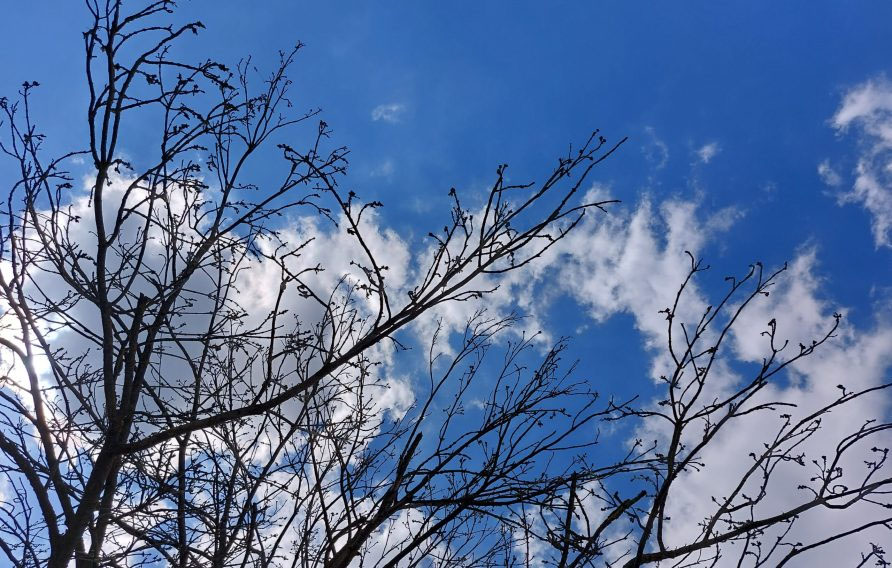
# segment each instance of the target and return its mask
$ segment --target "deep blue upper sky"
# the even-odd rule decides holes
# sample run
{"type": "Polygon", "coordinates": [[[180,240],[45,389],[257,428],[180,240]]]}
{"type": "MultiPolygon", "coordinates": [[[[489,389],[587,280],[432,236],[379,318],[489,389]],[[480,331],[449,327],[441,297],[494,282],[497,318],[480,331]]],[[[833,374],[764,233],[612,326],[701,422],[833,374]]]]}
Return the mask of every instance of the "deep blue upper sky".
{"type": "MultiPolygon", "coordinates": [[[[570,142],[580,142],[596,127],[610,138],[630,137],[624,148],[595,174],[630,209],[646,194],[657,203],[672,197],[698,199],[706,212],[733,205],[746,213],[720,242],[711,243],[705,252],[713,263],[737,271],[756,258],[774,265],[792,257],[803,244],[817,246],[828,295],[852,309],[854,320],[869,323],[877,292],[892,285],[891,250],[874,246],[868,212],[856,205],[841,206],[817,173],[817,164],[829,158],[849,186],[859,150],[855,135],[838,135],[829,122],[848,88],[892,69],[892,4],[882,1],[852,3],[802,0],[793,2],[701,3],[635,2],[260,2],[254,3],[182,2],[179,18],[199,18],[209,29],[183,45],[190,53],[232,63],[249,53],[260,66],[299,40],[307,44],[296,65],[294,99],[299,107],[321,107],[337,141],[351,148],[351,184],[364,197],[384,200],[386,222],[407,234],[426,233],[451,185],[472,196],[486,188],[498,163],[509,162],[514,181],[541,178],[570,142]],[[371,119],[378,105],[399,105],[393,121],[371,119]],[[698,163],[697,151],[712,142],[718,150],[708,163],[698,163]]],[[[1,92],[10,96],[24,79],[42,83],[35,109],[52,150],[80,145],[85,129],[81,34],[87,23],[79,2],[19,2],[0,25],[3,36],[1,92]]]]}

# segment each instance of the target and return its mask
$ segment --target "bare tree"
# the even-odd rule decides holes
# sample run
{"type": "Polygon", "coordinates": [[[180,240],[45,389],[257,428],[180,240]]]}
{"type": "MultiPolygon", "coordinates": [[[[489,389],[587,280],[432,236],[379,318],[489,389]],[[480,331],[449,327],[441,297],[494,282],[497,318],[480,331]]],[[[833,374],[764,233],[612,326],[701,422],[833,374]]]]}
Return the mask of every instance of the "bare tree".
{"type": "Polygon", "coordinates": [[[84,35],[88,100],[89,146],[57,158],[45,160],[29,104],[37,83],[25,82],[17,102],[2,100],[7,132],[2,147],[21,173],[9,192],[2,239],[3,349],[9,372],[3,378],[2,471],[8,483],[2,523],[4,554],[15,565],[84,566],[162,561],[181,566],[275,565],[290,554],[302,565],[345,566],[368,550],[371,539],[404,510],[424,511],[425,521],[383,558],[391,564],[431,554],[449,558],[465,554],[454,542],[497,550],[504,539],[489,542],[489,526],[475,525],[475,515],[514,503],[536,502],[564,483],[567,473],[545,471],[542,461],[566,450],[574,433],[613,405],[597,410],[582,388],[557,372],[558,345],[537,369],[527,371],[514,359],[527,350],[528,340],[512,348],[483,420],[475,429],[457,430],[462,394],[478,374],[455,366],[484,352],[492,336],[510,322],[477,317],[469,322],[464,347],[442,376],[433,353],[427,403],[385,422],[374,404],[379,359],[400,345],[397,332],[440,304],[479,297],[478,277],[519,269],[562,238],[596,203],[579,204],[575,197],[591,169],[616,149],[596,134],[561,161],[542,184],[510,185],[501,166],[485,209],[474,219],[453,190],[451,217],[442,232],[432,233],[431,261],[411,291],[394,290],[385,283],[387,271],[368,237],[368,217],[380,202],[361,203],[354,192],[341,189],[348,151],[328,144],[330,130],[314,111],[291,116],[287,72],[302,46],[281,54],[277,68],[256,86],[247,59],[232,69],[213,61],[191,63],[175,57],[177,39],[200,31],[202,23],[169,24],[173,3],[161,0],[129,12],[121,1],[86,2],[94,23],[84,35]],[[327,220],[352,237],[351,272],[324,279],[327,266],[302,259],[313,238],[297,243],[282,239],[280,230],[309,216],[327,220]],[[239,297],[243,274],[260,266],[274,267],[273,304],[260,313],[246,309],[239,297]],[[436,442],[420,443],[437,396],[452,379],[461,382],[436,442]],[[148,125],[155,129],[157,149],[130,162],[121,157],[127,135],[148,125]],[[267,150],[278,152],[282,165],[278,181],[254,184],[255,160],[267,150]],[[541,432],[544,417],[579,395],[587,399],[560,429],[541,432]],[[94,168],[87,197],[74,188],[67,166],[83,156],[94,168]],[[307,125],[312,133],[304,144],[281,142],[307,125]]]}
{"type": "MultiPolygon", "coordinates": [[[[679,288],[673,304],[661,312],[666,318],[666,354],[670,373],[661,377],[662,399],[631,409],[625,404],[612,419],[637,421],[641,434],[656,434],[651,444],[636,438],[633,449],[649,446],[641,455],[654,458],[637,462],[644,468],[619,472],[627,481],[620,484],[615,474],[607,485],[602,480],[584,487],[572,480],[539,522],[524,528],[538,532],[537,538],[553,543],[557,566],[584,566],[596,563],[629,568],[647,565],[676,566],[784,566],[801,555],[805,565],[815,565],[808,552],[875,527],[892,529],[892,478],[887,469],[889,424],[866,416],[861,424],[843,424],[847,430],[824,434],[822,424],[833,413],[866,397],[882,396],[892,384],[886,383],[854,391],[838,384],[839,396],[812,409],[800,409],[791,401],[778,398],[770,387],[790,366],[813,354],[836,334],[842,315],[834,314],[825,334],[795,348],[779,337],[777,321],[771,318],[762,334],[766,355],[748,378],[740,378],[728,389],[712,375],[728,371],[720,367],[733,357],[728,354],[732,330],[748,307],[769,293],[787,267],[768,273],[756,262],[742,278],[728,277],[729,291],[714,305],[706,306],[695,321],[679,321],[681,303],[694,277],[709,268],[689,254],[691,262],[688,276],[679,288]],[[726,494],[699,496],[709,513],[701,519],[672,519],[673,496],[692,482],[689,474],[724,475],[716,462],[747,451],[746,447],[716,450],[730,430],[754,431],[749,463],[725,480],[726,494]],[[845,510],[858,507],[860,521],[822,536],[798,534],[799,539],[810,538],[810,543],[791,538],[797,521],[809,513],[845,510]],[[586,500],[600,503],[598,519],[584,512],[586,500]],[[767,437],[758,437],[760,423],[777,424],[767,437]],[[672,529],[679,522],[685,526],[680,534],[672,529]],[[621,517],[629,521],[620,529],[621,517]],[[810,443],[821,433],[818,444],[810,443]]],[[[853,560],[853,565],[888,565],[880,543],[853,560]]]]}
{"type": "Polygon", "coordinates": [[[177,56],[178,39],[201,30],[201,22],[171,25],[172,2],[162,0],[134,9],[120,1],[87,1],[93,24],[84,35],[90,143],[58,158],[46,158],[30,106],[37,83],[25,82],[17,100],[0,100],[5,125],[2,149],[19,171],[8,192],[0,249],[2,381],[0,385],[0,472],[5,480],[0,517],[0,549],[15,566],[173,565],[178,566],[446,566],[698,564],[718,558],[725,544],[763,564],[770,555],[794,558],[823,543],[757,545],[760,534],[791,524],[808,509],[868,502],[886,505],[883,449],[859,483],[840,489],[840,461],[849,449],[886,431],[886,424],[869,423],[847,435],[821,468],[801,506],[765,517],[757,516],[772,474],[781,463],[807,463],[796,448],[832,409],[876,391],[848,392],[808,417],[786,420],[733,492],[715,500],[715,511],[696,538],[679,545],[664,540],[673,487],[729,425],[784,406],[759,396],[774,375],[820,347],[834,331],[783,359],[771,325],[768,357],[754,378],[732,393],[715,393],[708,379],[737,314],[776,280],[756,267],[694,326],[678,327],[675,307],[667,309],[669,349],[676,371],[665,379],[666,398],[651,408],[646,401],[601,399],[571,364],[562,364],[563,340],[542,352],[538,338],[511,331],[517,319],[474,312],[461,332],[434,324],[423,368],[406,361],[407,329],[449,303],[473,301],[493,291],[499,277],[538,259],[591,212],[610,202],[581,202],[581,190],[592,169],[617,149],[597,133],[559,160],[541,183],[511,184],[501,165],[484,206],[472,211],[450,190],[450,214],[443,228],[430,233],[425,267],[396,284],[372,220],[379,206],[344,188],[348,151],[330,143],[330,130],[314,110],[293,115],[288,74],[302,46],[282,54],[272,74],[260,76],[248,59],[231,68],[214,61],[189,62],[177,56]],[[604,420],[665,423],[664,438],[635,444],[615,458],[596,460],[597,424],[604,420]],[[416,375],[414,401],[384,402],[396,390],[388,361],[398,361],[416,375]],[[151,129],[157,146],[131,160],[124,159],[128,136],[151,129]],[[349,262],[339,266],[330,251],[314,252],[321,234],[337,234],[349,262]],[[71,170],[79,159],[93,166],[86,193],[74,186],[71,170]],[[265,166],[275,153],[281,166],[275,179],[265,166]],[[753,480],[763,490],[745,494],[753,480]]]}

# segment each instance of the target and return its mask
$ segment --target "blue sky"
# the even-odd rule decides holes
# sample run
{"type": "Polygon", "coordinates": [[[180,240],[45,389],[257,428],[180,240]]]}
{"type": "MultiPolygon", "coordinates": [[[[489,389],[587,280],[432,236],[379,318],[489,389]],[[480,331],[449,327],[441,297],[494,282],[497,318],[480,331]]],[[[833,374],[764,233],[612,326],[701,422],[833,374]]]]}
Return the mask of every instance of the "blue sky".
{"type": "MultiPolygon", "coordinates": [[[[184,2],[180,15],[200,18],[209,28],[189,48],[230,62],[248,53],[261,65],[298,40],[306,43],[295,72],[297,105],[321,107],[337,138],[352,150],[351,179],[361,194],[386,201],[385,216],[408,229],[424,217],[450,186],[477,192],[491,180],[496,163],[509,162],[514,179],[535,179],[570,142],[579,142],[595,127],[611,138],[631,137],[624,149],[597,174],[628,207],[645,192],[655,197],[699,195],[705,208],[742,207],[748,214],[717,253],[739,263],[757,258],[777,263],[806,241],[818,245],[835,296],[848,305],[860,305],[873,287],[892,281],[888,250],[874,250],[865,212],[856,206],[838,207],[816,171],[821,160],[830,159],[848,183],[857,157],[854,136],[840,135],[828,124],[848,88],[888,71],[892,36],[888,30],[892,6],[883,2],[799,2],[782,3],[708,4],[555,2],[479,3],[325,3],[267,2],[258,7],[208,10],[204,2],[184,2]],[[378,105],[399,105],[393,122],[370,119],[378,105]],[[714,142],[719,151],[708,164],[696,164],[696,150],[714,142]]],[[[36,106],[43,125],[62,125],[70,143],[83,133],[80,34],[83,10],[75,3],[23,3],[2,25],[4,37],[2,91],[8,95],[24,80],[38,80],[44,85],[36,106]]]]}
{"type": "MultiPolygon", "coordinates": [[[[234,3],[184,2],[179,17],[200,19],[209,29],[183,45],[189,54],[232,62],[249,53],[260,67],[299,40],[306,43],[294,71],[294,102],[298,108],[320,107],[337,143],[351,148],[350,185],[364,198],[384,201],[380,224],[397,230],[413,248],[442,219],[449,187],[457,187],[470,203],[482,198],[498,164],[508,162],[512,181],[540,180],[570,143],[582,143],[595,127],[610,139],[630,138],[620,151],[594,173],[599,190],[624,202],[610,211],[612,233],[588,226],[577,244],[619,242],[611,267],[594,263],[591,278],[617,279],[609,291],[557,285],[545,276],[507,286],[508,292],[532,292],[538,297],[522,305],[555,336],[573,335],[572,356],[608,362],[597,369],[606,376],[646,377],[655,364],[651,359],[657,315],[627,280],[654,276],[665,292],[675,289],[673,262],[684,267],[684,243],[693,243],[715,270],[696,293],[705,299],[721,291],[722,275],[741,272],[755,259],[773,267],[790,260],[796,268],[775,309],[790,309],[790,319],[810,331],[813,319],[844,307],[850,331],[841,341],[839,358],[856,357],[868,339],[885,337],[892,319],[892,235],[871,228],[892,214],[892,176],[881,173],[888,160],[892,129],[892,58],[892,2],[800,1],[788,2],[403,2],[281,2],[234,3]],[[635,255],[634,220],[647,224],[655,268],[616,270],[635,255]],[[872,167],[879,188],[842,201],[872,167]]],[[[0,55],[0,93],[11,96],[25,79],[43,85],[33,104],[51,151],[79,145],[85,131],[80,34],[86,23],[79,3],[21,2],[0,24],[5,46],[0,55]]],[[[553,261],[588,267],[579,247],[553,261]]],[[[889,377],[883,357],[864,373],[889,377]]],[[[741,361],[755,360],[742,339],[738,349],[741,361]]],[[[139,142],[124,150],[138,157],[139,142]]],[[[816,369],[811,380],[831,371],[816,369]]]]}

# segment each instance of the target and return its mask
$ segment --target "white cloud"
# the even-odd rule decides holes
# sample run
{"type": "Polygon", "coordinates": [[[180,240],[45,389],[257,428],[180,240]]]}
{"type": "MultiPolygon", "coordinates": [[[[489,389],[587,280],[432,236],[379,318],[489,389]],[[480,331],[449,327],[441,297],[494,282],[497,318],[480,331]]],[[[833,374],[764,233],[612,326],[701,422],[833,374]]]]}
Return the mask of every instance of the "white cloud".
{"type": "Polygon", "coordinates": [[[842,183],[842,176],[830,165],[829,160],[824,159],[818,166],[818,173],[823,182],[827,185],[833,187],[839,187],[842,183]]]}
{"type": "Polygon", "coordinates": [[[838,199],[839,203],[857,203],[866,209],[872,217],[871,227],[876,246],[892,247],[892,161],[892,82],[881,76],[856,86],[846,93],[839,108],[831,120],[831,124],[841,133],[853,127],[858,131],[861,152],[855,172],[855,182],[851,191],[840,193],[838,199]]]}
{"type": "MultiPolygon", "coordinates": [[[[226,264],[237,252],[222,253],[224,267],[235,281],[230,299],[248,314],[242,323],[249,328],[263,328],[266,315],[278,311],[283,337],[297,322],[310,328],[323,318],[322,308],[291,286],[277,305],[283,267],[295,274],[306,271],[301,280],[324,298],[365,278],[360,268],[350,261],[363,261],[365,253],[341,216],[336,227],[317,216],[300,216],[296,214],[288,216],[276,239],[262,239],[256,243],[259,255],[245,255],[234,269],[226,264]],[[301,242],[306,244],[291,254],[284,254],[286,243],[293,251],[301,242]],[[315,273],[314,266],[324,266],[326,271],[315,273]],[[270,259],[276,255],[282,264],[270,259]]],[[[413,384],[408,377],[395,375],[392,344],[384,342],[367,353],[372,360],[382,363],[358,390],[347,382],[361,380],[348,370],[322,382],[322,389],[335,382],[344,392],[321,410],[340,418],[361,406],[370,418],[362,424],[365,444],[385,425],[385,421],[400,419],[414,403],[413,384]]],[[[365,212],[360,226],[367,246],[376,254],[377,261],[387,266],[386,283],[394,298],[404,298],[410,260],[408,246],[396,233],[382,228],[374,210],[365,212]]],[[[208,315],[215,311],[211,290],[215,289],[216,275],[208,265],[192,277],[188,291],[183,293],[183,303],[189,306],[174,324],[179,333],[203,333],[208,327],[208,315]]],[[[93,341],[68,324],[48,335],[51,346],[73,357],[83,356],[83,365],[102,368],[93,341]]],[[[166,242],[157,226],[150,231],[145,260],[131,292],[152,291],[146,280],[164,271],[166,242]]],[[[200,225],[195,225],[181,194],[172,188],[166,195],[170,202],[156,205],[155,217],[163,220],[169,211],[187,211],[179,217],[178,234],[182,239],[179,254],[188,254],[200,225]]],[[[128,195],[127,188],[133,180],[114,176],[105,190],[106,213],[112,217],[123,200],[140,213],[146,214],[145,189],[137,187],[128,195]]],[[[35,303],[45,296],[52,303],[68,296],[72,287],[51,271],[33,270],[30,292],[35,303]]],[[[158,355],[158,376],[171,377],[170,385],[191,373],[175,352],[165,350],[158,355]]],[[[97,311],[84,301],[53,317],[77,323],[87,329],[99,329],[97,311]]],[[[280,428],[265,427],[265,444],[253,446],[246,459],[261,465],[284,434],[280,428]]],[[[88,253],[97,240],[89,221],[69,225],[67,237],[88,253]]],[[[86,428],[87,437],[67,437],[68,451],[97,449],[102,431],[86,428]]],[[[73,195],[70,213],[90,220],[92,207],[87,184],[80,195],[73,195]]],[[[147,530],[168,518],[169,508],[156,513],[150,509],[159,503],[149,502],[146,516],[134,516],[134,522],[147,530]]],[[[376,298],[357,293],[349,305],[361,318],[377,310],[376,298]]],[[[141,222],[126,222],[115,244],[127,244],[140,238],[141,222]]],[[[22,335],[0,301],[0,333],[14,338],[22,335]]],[[[151,463],[167,468],[176,460],[169,446],[155,449],[151,463]]],[[[50,417],[61,431],[71,419],[63,406],[50,405],[50,417]]],[[[129,542],[121,532],[110,532],[105,545],[119,549],[129,542]]],[[[268,425],[267,418],[257,417],[239,425],[243,432],[268,425]]],[[[188,401],[174,394],[166,398],[167,410],[179,408],[188,401]]],[[[123,262],[117,246],[109,255],[110,270],[116,270],[123,262]]],[[[53,382],[44,357],[37,359],[38,372],[48,381],[53,382]]],[[[255,368],[255,377],[262,373],[258,361],[251,363],[235,354],[234,366],[244,363],[255,368]]],[[[8,380],[27,386],[27,379],[20,374],[21,362],[8,380]]],[[[287,447],[295,454],[306,439],[295,435],[287,447]]],[[[101,388],[88,397],[96,408],[102,408],[101,388]]],[[[332,450],[321,442],[313,452],[321,459],[332,450]]],[[[211,438],[208,444],[219,444],[214,431],[207,430],[195,436],[211,438]]],[[[297,415],[298,401],[285,405],[288,414],[297,415]]],[[[120,507],[141,506],[136,495],[131,502],[122,501],[120,507]]],[[[0,373],[6,374],[9,360],[0,358],[0,373]]],[[[283,364],[283,381],[291,380],[287,364],[283,364]]],[[[9,266],[0,262],[0,271],[8,278],[9,266]]],[[[204,380],[214,381],[213,371],[204,380]]],[[[314,365],[308,358],[300,364],[314,365]]],[[[0,357],[8,355],[8,351],[0,350],[0,357]]],[[[262,490],[278,491],[269,485],[262,490]]]]}
{"type": "MultiPolygon", "coordinates": [[[[634,211],[590,216],[539,265],[525,274],[528,290],[546,280],[576,300],[597,323],[619,313],[631,314],[652,358],[652,376],[663,374],[671,364],[666,354],[666,320],[658,311],[670,305],[689,267],[685,249],[696,255],[713,239],[730,229],[743,214],[733,207],[708,215],[695,204],[671,199],[659,204],[646,197],[634,211]]],[[[766,338],[761,334],[770,319],[777,317],[778,332],[798,353],[798,342],[808,344],[829,328],[834,311],[846,312],[823,298],[823,281],[817,274],[817,251],[804,248],[767,299],[760,296],[735,325],[730,346],[725,346],[727,361],[720,361],[711,373],[705,401],[736,388],[743,376],[737,364],[761,361],[767,350],[766,338]]],[[[867,388],[881,383],[892,366],[892,353],[885,347],[892,342],[892,322],[878,321],[872,329],[862,330],[845,324],[828,344],[798,364],[790,382],[767,385],[760,400],[779,400],[797,404],[796,413],[800,416],[840,396],[836,385],[842,383],[850,390],[867,388]]],[[[772,438],[780,423],[774,413],[748,416],[711,443],[702,457],[706,465],[700,472],[687,474],[675,485],[668,504],[672,521],[666,541],[677,544],[692,542],[701,533],[698,523],[717,510],[709,496],[722,496],[753,462],[747,455],[772,438]]],[[[887,397],[864,397],[827,415],[821,429],[803,448],[812,459],[833,451],[843,436],[856,430],[866,418],[882,418],[888,410],[887,397]]],[[[876,517],[878,508],[868,505],[841,511],[818,508],[799,518],[788,539],[809,543],[876,517]]],[[[755,513],[761,516],[802,503],[808,496],[795,488],[815,472],[791,462],[778,467],[769,490],[769,497],[755,513]]],[[[803,554],[800,566],[813,565],[817,557],[826,565],[847,565],[860,551],[869,550],[869,542],[882,542],[885,535],[876,531],[852,536],[810,556],[803,554]]],[[[677,312],[677,323],[693,321],[709,302],[708,295],[694,282],[688,289],[677,312]]],[[[854,486],[870,448],[854,447],[843,463],[847,478],[854,486]]],[[[737,565],[733,546],[728,546],[716,567],[737,565]]],[[[666,433],[655,423],[637,434],[662,439],[666,433]]],[[[586,198],[604,197],[604,188],[597,188],[586,198]]],[[[888,445],[892,440],[870,440],[872,444],[888,445]]],[[[776,534],[768,530],[765,543],[776,534]]]]}
{"type": "Polygon", "coordinates": [[[839,203],[859,203],[872,214],[872,232],[876,246],[892,247],[892,240],[889,235],[892,230],[892,188],[889,184],[888,171],[878,170],[869,162],[863,160],[858,163],[856,181],[852,191],[840,195],[839,203]]]}
{"type": "MultiPolygon", "coordinates": [[[[690,261],[683,251],[688,251],[696,256],[710,238],[729,229],[742,213],[733,209],[724,209],[713,215],[704,215],[692,201],[669,200],[657,205],[646,197],[634,211],[625,213],[614,210],[607,216],[592,216],[561,243],[560,251],[568,259],[561,263],[556,279],[562,289],[588,310],[590,316],[596,321],[603,321],[617,313],[627,313],[634,316],[637,328],[642,334],[647,348],[658,352],[665,345],[666,319],[657,312],[672,305],[678,285],[685,279],[690,261]]],[[[706,302],[694,284],[679,309],[680,319],[693,318],[706,302]]],[[[664,373],[668,361],[659,356],[653,363],[652,373],[655,378],[664,373]]]]}
{"type": "MultiPolygon", "coordinates": [[[[865,82],[848,91],[845,95],[841,106],[832,119],[834,125],[838,128],[848,127],[851,123],[861,121],[868,117],[874,116],[879,112],[892,112],[892,84],[886,77],[881,76],[865,82]]],[[[888,124],[876,123],[868,123],[867,127],[875,131],[888,128],[888,124]]],[[[889,140],[888,136],[884,137],[889,140]]]]}
{"type": "MultiPolygon", "coordinates": [[[[686,276],[690,262],[684,251],[689,251],[696,256],[709,240],[729,230],[746,212],[736,207],[727,207],[709,215],[701,211],[698,202],[673,198],[658,204],[646,196],[634,210],[624,210],[617,206],[611,206],[608,213],[590,212],[576,228],[549,250],[536,262],[498,278],[481,278],[476,283],[482,288],[499,286],[495,292],[483,296],[481,302],[461,302],[442,307],[436,314],[449,329],[459,329],[482,303],[493,315],[503,315],[515,308],[526,316],[522,327],[526,332],[542,330],[541,342],[548,343],[553,339],[549,329],[549,316],[552,303],[557,295],[566,294],[576,301],[594,322],[602,322],[619,313],[632,314],[648,349],[659,351],[665,344],[665,317],[657,312],[672,304],[678,286],[686,276]]],[[[679,312],[690,318],[695,317],[706,301],[696,286],[692,285],[679,312]]],[[[611,199],[609,187],[594,185],[583,198],[584,203],[611,199]]],[[[653,377],[663,374],[666,361],[654,361],[653,377]]],[[[432,317],[420,319],[429,331],[434,326],[432,317]]]]}
{"type": "MultiPolygon", "coordinates": [[[[839,383],[852,391],[881,385],[892,363],[892,353],[886,347],[892,340],[892,325],[879,321],[871,330],[860,330],[844,324],[833,340],[797,364],[791,382],[771,384],[762,391],[759,402],[782,401],[795,404],[795,408],[786,411],[799,418],[840,397],[839,383]]],[[[807,344],[827,331],[832,321],[831,314],[838,309],[822,298],[822,279],[815,274],[817,263],[815,250],[809,248],[794,260],[787,275],[781,279],[768,298],[762,298],[743,314],[733,329],[734,354],[741,360],[759,363],[766,354],[767,340],[762,334],[769,319],[776,317],[779,338],[791,340],[787,351],[799,353],[799,341],[807,344]]],[[[673,543],[689,542],[701,532],[696,522],[713,514],[717,506],[703,496],[724,497],[753,463],[748,452],[762,452],[761,444],[774,438],[782,422],[777,416],[781,411],[761,413],[762,418],[745,420],[735,428],[726,428],[702,455],[706,467],[685,476],[670,497],[671,516],[675,520],[673,543]]],[[[862,397],[824,416],[818,432],[795,450],[806,454],[805,467],[791,461],[779,463],[767,490],[769,497],[754,509],[757,518],[792,508],[811,499],[810,493],[796,488],[807,484],[816,471],[810,460],[832,455],[838,443],[869,419],[882,417],[888,412],[888,398],[862,397]]],[[[803,513],[784,541],[811,543],[859,525],[882,514],[882,507],[863,503],[851,509],[838,511],[820,508],[803,513]]],[[[886,534],[875,531],[855,535],[801,558],[794,566],[812,566],[819,557],[821,565],[835,566],[850,565],[860,551],[869,551],[869,542],[882,542],[886,534]]],[[[852,447],[841,463],[845,476],[837,482],[853,487],[860,483],[865,471],[864,461],[871,458],[870,445],[888,445],[892,440],[886,436],[852,447]]],[[[728,547],[719,566],[734,565],[739,548],[728,547]]],[[[778,528],[764,534],[763,542],[773,542],[778,528]]],[[[749,483],[750,496],[759,490],[756,483],[749,483]]],[[[734,378],[718,375],[720,381],[734,378]]]]}
{"type": "Polygon", "coordinates": [[[710,142],[700,147],[696,152],[699,161],[706,165],[722,150],[717,142],[710,142]]]}
{"type": "Polygon", "coordinates": [[[401,118],[405,111],[405,105],[400,103],[389,103],[376,106],[371,112],[371,119],[374,121],[382,121],[390,123],[395,123],[400,122],[401,118]]]}
{"type": "MultiPolygon", "coordinates": [[[[730,230],[743,213],[732,207],[708,215],[695,203],[679,200],[656,201],[646,198],[633,210],[586,216],[580,226],[539,261],[498,281],[503,287],[484,299],[498,313],[517,305],[533,315],[528,324],[546,323],[548,296],[540,293],[550,285],[575,299],[595,321],[602,321],[620,312],[632,315],[653,357],[653,375],[664,373],[666,319],[657,312],[671,304],[678,286],[689,269],[685,249],[697,255],[715,236],[730,230]]],[[[885,347],[892,342],[892,325],[881,322],[868,332],[846,327],[826,350],[803,362],[794,383],[767,388],[766,395],[799,403],[804,411],[836,394],[835,385],[843,381],[849,389],[877,385],[892,364],[892,353],[885,347]]],[[[760,334],[768,320],[778,314],[779,329],[794,341],[806,341],[823,328],[833,307],[821,297],[822,280],[816,275],[817,252],[809,248],[798,256],[782,284],[737,323],[732,352],[740,361],[759,361],[764,352],[764,339],[760,334]]],[[[750,463],[743,448],[768,436],[775,423],[755,421],[753,428],[732,430],[712,445],[703,474],[687,477],[671,499],[676,539],[684,539],[697,532],[697,521],[710,513],[711,502],[702,496],[722,493],[724,485],[750,463]]],[[[321,289],[333,289],[341,276],[357,272],[348,262],[362,253],[346,232],[324,228],[311,218],[291,218],[281,240],[294,243],[315,239],[294,261],[293,271],[323,262],[330,268],[315,280],[321,289]]],[[[407,245],[396,234],[380,227],[376,215],[363,216],[369,246],[387,258],[389,284],[401,294],[411,278],[412,262],[407,245]]],[[[274,305],[278,265],[257,258],[239,277],[238,288],[249,292],[240,299],[245,308],[263,313],[274,305]]],[[[399,418],[414,401],[409,380],[394,376],[387,353],[381,353],[389,377],[381,382],[386,390],[375,390],[375,412],[399,418]]],[[[850,431],[862,418],[883,414],[886,406],[874,398],[832,414],[814,447],[833,447],[841,432],[850,431]]],[[[868,514],[858,511],[804,516],[797,529],[803,541],[838,527],[851,526],[852,516],[868,514]]],[[[802,496],[794,490],[799,470],[779,474],[772,507],[786,506],[802,496]]],[[[390,521],[371,544],[377,554],[386,555],[387,537],[401,536],[416,512],[412,511],[390,521]]],[[[708,302],[705,293],[693,284],[678,311],[678,320],[691,321],[708,302]]],[[[451,325],[460,326],[474,307],[471,302],[449,304],[440,313],[451,325]]],[[[715,372],[713,390],[731,388],[737,376],[722,367],[715,372]]],[[[847,550],[840,546],[822,554],[834,566],[849,558],[847,550]]],[[[295,299],[284,306],[312,321],[314,316],[295,299]]],[[[599,186],[590,191],[585,201],[608,199],[608,190],[599,186]]],[[[863,548],[868,536],[858,536],[845,543],[863,548]]],[[[87,247],[91,239],[86,224],[78,228],[87,247]]],[[[481,281],[482,288],[498,282],[494,279],[481,281]]]]}

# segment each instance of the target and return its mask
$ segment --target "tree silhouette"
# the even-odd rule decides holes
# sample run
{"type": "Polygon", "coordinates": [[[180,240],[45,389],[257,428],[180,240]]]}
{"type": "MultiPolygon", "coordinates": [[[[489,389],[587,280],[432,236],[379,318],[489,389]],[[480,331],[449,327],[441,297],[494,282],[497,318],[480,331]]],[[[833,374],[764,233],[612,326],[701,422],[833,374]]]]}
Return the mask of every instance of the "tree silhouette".
{"type": "MultiPolygon", "coordinates": [[[[714,392],[709,381],[737,316],[779,277],[756,265],[692,326],[676,322],[677,304],[665,311],[673,374],[664,378],[665,399],[656,403],[600,397],[574,366],[563,363],[564,340],[542,351],[538,337],[516,332],[517,318],[475,311],[459,334],[436,322],[441,305],[476,301],[493,291],[500,276],[538,260],[589,214],[611,203],[580,200],[591,170],[618,149],[597,132],[560,158],[541,183],[513,184],[500,166],[483,208],[467,208],[453,189],[445,225],[429,234],[424,267],[394,284],[385,249],[395,242],[373,225],[378,204],[344,188],[349,151],[330,142],[331,132],[316,110],[294,114],[288,72],[303,46],[281,53],[274,71],[264,76],[246,59],[231,68],[211,60],[192,63],[176,57],[176,41],[203,28],[200,22],[173,25],[173,2],[89,2],[93,25],[84,33],[89,135],[86,148],[48,159],[30,106],[36,82],[25,82],[16,101],[1,99],[5,132],[1,148],[18,168],[8,194],[0,244],[3,376],[0,385],[0,472],[5,480],[0,516],[0,549],[15,566],[103,566],[134,565],[210,566],[615,565],[707,565],[728,547],[757,562],[794,558],[823,543],[758,542],[812,508],[841,508],[867,502],[889,508],[885,449],[878,448],[859,482],[842,484],[841,461],[865,441],[878,438],[890,425],[868,421],[828,449],[801,505],[763,517],[758,506],[770,499],[772,474],[784,463],[807,464],[799,448],[833,409],[883,390],[847,391],[808,417],[786,418],[730,494],[713,498],[714,513],[688,541],[678,545],[664,539],[672,490],[689,470],[704,468],[703,453],[729,427],[787,404],[762,397],[773,376],[823,346],[837,326],[787,358],[771,322],[765,363],[734,392],[714,392]],[[408,364],[405,341],[422,320],[432,322],[423,376],[413,381],[414,400],[398,400],[400,384],[381,369],[408,364]],[[599,460],[597,424],[604,422],[659,423],[657,440],[639,440],[615,459],[599,460]],[[125,160],[126,140],[151,128],[155,150],[125,160]],[[93,166],[86,193],[75,187],[71,166],[81,159],[93,166]],[[266,166],[274,155],[281,167],[273,173],[266,166]]],[[[836,537],[890,521],[879,516],[836,537]]],[[[883,561],[879,545],[863,561],[883,561]]],[[[692,258],[689,280],[703,270],[692,258]]]]}

